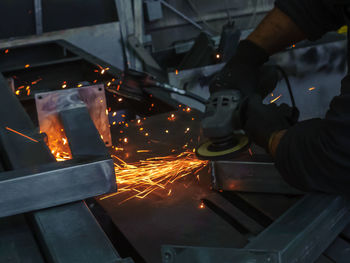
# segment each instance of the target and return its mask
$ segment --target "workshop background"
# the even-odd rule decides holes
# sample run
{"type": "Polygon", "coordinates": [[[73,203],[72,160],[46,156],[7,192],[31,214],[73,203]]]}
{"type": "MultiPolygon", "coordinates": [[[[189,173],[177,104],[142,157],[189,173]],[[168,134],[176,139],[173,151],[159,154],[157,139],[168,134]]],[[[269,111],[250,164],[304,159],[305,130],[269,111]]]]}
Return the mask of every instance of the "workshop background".
{"type": "MultiPolygon", "coordinates": [[[[305,194],[286,184],[279,175],[270,157],[258,146],[252,145],[240,158],[226,161],[205,161],[197,158],[193,150],[203,138],[200,126],[209,92],[208,86],[212,78],[234,54],[239,41],[247,37],[274,5],[272,0],[0,0],[0,262],[118,263],[216,263],[237,262],[316,263],[350,262],[350,227],[349,204],[340,197],[317,194],[305,194]]],[[[265,103],[292,103],[287,87],[289,81],[302,120],[324,116],[332,98],[340,93],[340,82],[346,72],[346,27],[315,42],[303,41],[272,57],[269,63],[279,65],[288,77],[281,75],[276,89],[264,99],[265,103]]]]}

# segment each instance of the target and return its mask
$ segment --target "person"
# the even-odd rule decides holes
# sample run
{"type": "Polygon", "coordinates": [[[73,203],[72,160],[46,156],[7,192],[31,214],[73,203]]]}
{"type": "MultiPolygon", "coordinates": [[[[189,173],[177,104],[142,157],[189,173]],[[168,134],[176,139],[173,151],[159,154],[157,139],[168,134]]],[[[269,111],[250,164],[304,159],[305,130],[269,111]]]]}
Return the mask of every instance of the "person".
{"type": "Polygon", "coordinates": [[[266,149],[274,158],[276,167],[287,182],[298,189],[305,191],[315,191],[342,194],[350,193],[350,74],[342,80],[341,94],[333,99],[325,118],[312,119],[296,123],[291,120],[290,115],[286,114],[286,106],[266,105],[262,104],[261,97],[252,95],[257,88],[259,70],[264,63],[268,61],[269,56],[305,39],[316,40],[323,36],[326,32],[334,31],[347,24],[350,16],[350,0],[276,0],[274,8],[248,37],[246,40],[241,41],[236,53],[217,76],[210,87],[210,92],[226,89],[237,89],[249,97],[246,108],[244,129],[252,141],[266,149]]]}

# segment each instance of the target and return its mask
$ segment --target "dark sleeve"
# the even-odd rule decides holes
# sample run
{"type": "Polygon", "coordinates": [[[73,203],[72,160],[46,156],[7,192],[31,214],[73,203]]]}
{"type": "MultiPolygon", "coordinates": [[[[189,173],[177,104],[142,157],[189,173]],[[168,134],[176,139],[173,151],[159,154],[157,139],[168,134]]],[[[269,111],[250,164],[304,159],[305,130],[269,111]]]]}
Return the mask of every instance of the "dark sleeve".
{"type": "Polygon", "coordinates": [[[290,17],[297,25],[307,36],[311,40],[315,40],[323,36],[325,33],[339,29],[341,26],[345,25],[345,18],[343,8],[340,6],[335,4],[336,0],[276,0],[275,5],[278,8],[290,17]]]}
{"type": "Polygon", "coordinates": [[[287,182],[296,187],[302,190],[309,191],[316,191],[345,194],[350,194],[350,76],[347,76],[342,82],[342,88],[341,95],[334,98],[331,103],[330,108],[325,119],[314,119],[307,121],[301,122],[289,129],[281,141],[276,154],[276,167],[287,182]]]}

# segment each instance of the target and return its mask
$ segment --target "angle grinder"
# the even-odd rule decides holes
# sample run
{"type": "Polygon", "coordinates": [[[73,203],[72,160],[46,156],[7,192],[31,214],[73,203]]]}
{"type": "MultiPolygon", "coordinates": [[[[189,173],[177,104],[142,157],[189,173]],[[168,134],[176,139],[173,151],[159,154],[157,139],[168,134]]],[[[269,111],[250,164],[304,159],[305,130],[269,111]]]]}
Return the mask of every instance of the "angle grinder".
{"type": "MultiPolygon", "coordinates": [[[[206,105],[206,109],[205,116],[201,123],[203,134],[208,140],[199,145],[196,150],[196,154],[198,158],[208,160],[218,160],[237,158],[241,153],[246,151],[250,145],[250,140],[245,134],[243,130],[245,118],[244,116],[245,108],[245,103],[250,96],[242,93],[239,89],[229,89],[216,92],[213,93],[206,105]]],[[[264,98],[273,91],[276,86],[279,79],[278,71],[275,66],[264,66],[261,71],[259,84],[255,92],[259,94],[264,98]]]]}

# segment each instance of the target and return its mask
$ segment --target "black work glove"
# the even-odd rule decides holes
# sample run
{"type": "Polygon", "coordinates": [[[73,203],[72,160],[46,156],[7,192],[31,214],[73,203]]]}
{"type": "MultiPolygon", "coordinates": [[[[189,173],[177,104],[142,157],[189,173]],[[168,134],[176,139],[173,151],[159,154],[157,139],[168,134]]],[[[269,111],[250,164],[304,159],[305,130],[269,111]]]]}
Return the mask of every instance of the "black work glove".
{"type": "Polygon", "coordinates": [[[229,61],[226,65],[214,78],[210,84],[210,93],[212,94],[219,91],[236,89],[242,92],[243,97],[248,96],[257,91],[259,83],[260,72],[263,64],[268,61],[269,56],[265,50],[252,42],[248,40],[244,40],[239,43],[236,53],[229,61]]]}
{"type": "Polygon", "coordinates": [[[244,104],[244,108],[242,113],[244,121],[244,129],[249,138],[258,145],[264,148],[269,153],[268,144],[269,146],[269,141],[273,133],[290,128],[292,126],[297,123],[299,116],[299,112],[297,108],[288,106],[287,104],[282,104],[279,106],[273,103],[268,105],[263,104],[261,96],[255,95],[248,99],[244,104]]]}

